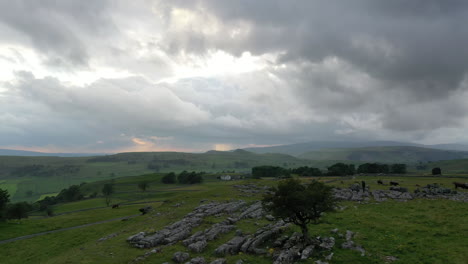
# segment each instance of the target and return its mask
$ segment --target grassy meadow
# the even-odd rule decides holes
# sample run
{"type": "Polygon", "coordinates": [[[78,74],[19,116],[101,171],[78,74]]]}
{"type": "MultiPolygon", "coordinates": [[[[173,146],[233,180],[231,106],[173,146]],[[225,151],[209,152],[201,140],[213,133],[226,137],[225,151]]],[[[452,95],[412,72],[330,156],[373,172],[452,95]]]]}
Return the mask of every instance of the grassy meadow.
{"type": "MultiPolygon", "coordinates": [[[[300,159],[282,154],[256,154],[241,150],[231,152],[209,151],[205,153],[155,152],[123,153],[113,155],[92,157],[34,157],[0,156],[0,188],[8,190],[13,201],[35,201],[48,195],[52,195],[69,186],[75,184],[113,179],[126,176],[133,176],[157,172],[179,172],[183,170],[213,172],[234,171],[244,173],[250,172],[251,167],[262,165],[272,165],[288,167],[295,167],[314,164],[314,162],[300,159]]],[[[324,167],[332,163],[320,161],[317,165],[324,167]]]]}
{"type": "MultiPolygon", "coordinates": [[[[149,250],[133,248],[124,240],[129,236],[142,231],[153,232],[161,229],[166,225],[178,220],[198,206],[203,199],[221,202],[242,199],[246,201],[254,201],[262,198],[257,194],[247,196],[232,185],[249,183],[271,186],[278,184],[276,179],[225,182],[208,177],[203,184],[189,185],[166,185],[159,183],[161,175],[151,174],[134,177],[126,177],[91,183],[81,186],[84,193],[89,194],[102,187],[104,183],[112,181],[115,185],[116,192],[113,198],[115,202],[121,203],[121,207],[117,209],[106,208],[102,197],[75,202],[55,205],[54,210],[57,216],[51,217],[36,216],[21,220],[0,223],[0,240],[46,231],[138,214],[138,209],[146,205],[153,205],[154,211],[146,215],[134,217],[125,221],[114,221],[45,235],[0,245],[0,253],[3,263],[128,263],[149,250]],[[142,181],[150,182],[149,188],[144,192],[138,189],[137,184],[142,181]],[[116,236],[98,243],[98,239],[111,234],[116,236]],[[173,206],[181,203],[180,207],[173,206]]],[[[310,232],[315,236],[330,236],[330,229],[337,228],[343,232],[350,230],[356,232],[355,242],[362,245],[367,251],[365,256],[361,256],[358,252],[335,247],[333,260],[329,263],[385,263],[385,256],[394,256],[399,259],[393,263],[465,263],[468,258],[468,204],[447,200],[431,200],[419,199],[406,202],[387,201],[380,203],[361,203],[345,202],[341,204],[343,210],[326,214],[319,225],[310,225],[310,232]]],[[[388,188],[388,186],[377,186],[376,179],[399,181],[403,187],[413,188],[417,184],[438,183],[448,187],[453,180],[466,181],[466,178],[420,177],[386,177],[358,176],[354,178],[321,177],[320,180],[339,187],[345,187],[357,181],[365,180],[371,188],[388,188]]],[[[172,263],[171,258],[174,252],[188,250],[179,242],[172,246],[164,247],[161,252],[151,255],[140,263],[172,263]]],[[[217,258],[213,253],[216,248],[233,237],[236,231],[232,231],[211,242],[201,254],[191,253],[191,256],[204,256],[209,262],[217,258]]],[[[245,233],[253,233],[261,226],[270,223],[264,219],[246,219],[237,223],[237,227],[245,233]]],[[[239,259],[243,259],[245,263],[272,263],[269,257],[241,254],[233,256],[227,256],[228,263],[234,263],[239,259]]],[[[192,231],[194,232],[210,227],[214,223],[224,220],[227,216],[204,218],[203,224],[192,231]]],[[[288,235],[300,229],[292,227],[287,230],[288,235]]],[[[300,263],[315,263],[313,258],[300,263]]],[[[343,242],[341,238],[337,238],[337,245],[343,242]]],[[[309,177],[302,180],[309,181],[309,177]]]]}

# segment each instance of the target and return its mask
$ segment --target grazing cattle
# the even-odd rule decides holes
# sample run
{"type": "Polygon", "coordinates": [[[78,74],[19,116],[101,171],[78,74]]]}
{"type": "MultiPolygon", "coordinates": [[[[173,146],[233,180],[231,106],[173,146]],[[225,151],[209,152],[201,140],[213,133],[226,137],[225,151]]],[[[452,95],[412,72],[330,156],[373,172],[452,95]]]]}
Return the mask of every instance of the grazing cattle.
{"type": "Polygon", "coordinates": [[[378,180],[377,182],[379,185],[383,185],[384,184],[382,180],[378,180]]]}
{"type": "Polygon", "coordinates": [[[397,182],[390,181],[390,185],[393,186],[399,186],[399,183],[397,182]]]}
{"type": "Polygon", "coordinates": [[[113,209],[119,208],[119,204],[113,204],[112,206],[112,210],[113,209]]]}
{"type": "Polygon", "coordinates": [[[454,185],[457,190],[459,186],[460,188],[464,189],[468,189],[468,184],[464,183],[457,182],[453,182],[454,185]]]}

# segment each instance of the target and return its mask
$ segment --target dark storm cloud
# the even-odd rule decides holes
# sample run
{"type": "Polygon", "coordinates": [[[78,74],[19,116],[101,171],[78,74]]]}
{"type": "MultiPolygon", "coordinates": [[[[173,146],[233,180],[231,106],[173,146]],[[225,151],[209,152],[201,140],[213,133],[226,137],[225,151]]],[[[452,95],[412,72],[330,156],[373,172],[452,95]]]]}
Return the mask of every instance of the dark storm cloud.
{"type": "Polygon", "coordinates": [[[468,67],[468,27],[465,27],[468,15],[468,1],[390,1],[368,1],[200,1],[194,2],[181,1],[192,9],[207,10],[216,14],[223,23],[234,23],[238,21],[248,21],[252,27],[249,31],[248,37],[243,39],[234,39],[231,46],[215,36],[206,36],[203,42],[207,48],[214,47],[230,50],[235,54],[246,50],[259,54],[275,51],[283,53],[279,62],[285,63],[298,60],[320,61],[329,56],[336,56],[378,79],[387,82],[387,87],[405,89],[417,99],[431,99],[418,94],[422,92],[436,96],[446,96],[449,91],[457,89],[468,67]]]}
{"type": "Polygon", "coordinates": [[[18,145],[40,146],[51,145],[92,150],[138,147],[210,149],[215,144],[230,144],[234,145],[291,143],[311,140],[360,139],[427,140],[458,140],[468,127],[468,48],[468,2],[447,0],[387,1],[364,0],[348,1],[325,0],[309,1],[249,0],[227,1],[210,0],[182,1],[0,1],[0,45],[0,65],[13,65],[15,70],[24,70],[0,82],[0,147],[16,141],[18,145]],[[233,60],[226,53],[236,56],[241,63],[228,64],[233,60]],[[225,66],[227,73],[216,71],[225,66]]]}

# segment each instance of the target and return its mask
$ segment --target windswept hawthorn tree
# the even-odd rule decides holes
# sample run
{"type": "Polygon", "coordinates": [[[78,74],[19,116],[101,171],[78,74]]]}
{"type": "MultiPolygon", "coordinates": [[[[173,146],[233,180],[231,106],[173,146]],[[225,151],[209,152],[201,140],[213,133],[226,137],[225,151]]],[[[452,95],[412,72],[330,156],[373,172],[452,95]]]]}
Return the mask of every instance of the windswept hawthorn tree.
{"type": "Polygon", "coordinates": [[[277,187],[273,187],[270,193],[265,195],[262,201],[263,206],[265,210],[270,212],[276,217],[283,219],[284,221],[293,223],[300,227],[302,232],[304,241],[310,242],[308,230],[308,225],[311,221],[316,225],[323,212],[333,211],[338,201],[334,197],[331,187],[317,181],[312,181],[311,183],[304,185],[297,179],[288,179],[280,182],[277,187]]]}

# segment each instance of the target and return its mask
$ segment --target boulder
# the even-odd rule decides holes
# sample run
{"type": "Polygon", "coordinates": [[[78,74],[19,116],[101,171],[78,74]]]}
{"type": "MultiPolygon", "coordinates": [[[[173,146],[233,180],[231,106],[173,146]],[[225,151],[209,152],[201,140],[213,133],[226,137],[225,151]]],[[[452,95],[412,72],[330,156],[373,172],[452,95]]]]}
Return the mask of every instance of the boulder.
{"type": "Polygon", "coordinates": [[[189,259],[190,257],[190,255],[188,253],[184,252],[178,252],[174,253],[174,254],[172,258],[173,261],[177,263],[181,263],[189,259]]]}
{"type": "Polygon", "coordinates": [[[202,241],[198,241],[189,245],[188,248],[193,252],[199,253],[203,251],[206,248],[207,244],[206,240],[200,240],[202,241]]]}
{"type": "Polygon", "coordinates": [[[229,254],[233,255],[238,253],[240,249],[240,248],[246,239],[246,237],[238,236],[237,236],[230,240],[226,243],[218,247],[215,251],[215,252],[217,255],[221,255],[223,256],[229,254]]]}
{"type": "Polygon", "coordinates": [[[187,264],[206,264],[206,260],[202,257],[197,257],[190,260],[191,261],[184,263],[187,264]]]}
{"type": "Polygon", "coordinates": [[[227,264],[227,263],[226,259],[217,259],[213,261],[209,264],[227,264]]]}

